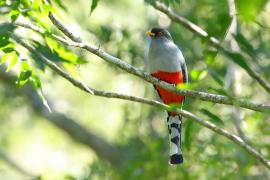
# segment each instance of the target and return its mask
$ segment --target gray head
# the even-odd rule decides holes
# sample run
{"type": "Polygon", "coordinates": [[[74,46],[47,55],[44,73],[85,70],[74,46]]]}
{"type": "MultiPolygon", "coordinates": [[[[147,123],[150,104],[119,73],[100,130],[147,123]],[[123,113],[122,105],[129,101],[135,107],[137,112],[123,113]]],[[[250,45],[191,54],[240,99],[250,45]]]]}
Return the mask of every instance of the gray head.
{"type": "Polygon", "coordinates": [[[160,28],[154,27],[156,28],[152,28],[150,32],[149,30],[146,34],[152,38],[152,39],[159,40],[167,40],[172,41],[172,38],[170,34],[166,29],[160,28]]]}
{"type": "Polygon", "coordinates": [[[172,72],[177,72],[182,69],[181,68],[181,62],[184,62],[184,58],[180,50],[175,43],[174,43],[170,34],[168,31],[162,28],[153,28],[152,30],[146,33],[147,35],[151,37],[151,43],[149,44],[148,59],[148,65],[150,73],[157,72],[157,71],[172,72]]]}

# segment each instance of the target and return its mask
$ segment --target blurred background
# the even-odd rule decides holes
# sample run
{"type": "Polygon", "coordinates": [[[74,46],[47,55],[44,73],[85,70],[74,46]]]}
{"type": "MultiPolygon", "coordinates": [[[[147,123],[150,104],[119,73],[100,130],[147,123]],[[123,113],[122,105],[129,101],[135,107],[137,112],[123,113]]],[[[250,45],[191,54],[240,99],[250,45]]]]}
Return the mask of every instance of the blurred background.
{"type": "MultiPolygon", "coordinates": [[[[168,166],[168,135],[166,121],[166,114],[163,110],[138,103],[92,96],[80,90],[39,62],[35,56],[11,40],[5,45],[2,37],[1,50],[8,45],[17,52],[17,60],[1,61],[0,78],[0,179],[89,179],[262,179],[270,179],[270,172],[259,162],[233,142],[187,119],[184,120],[183,131],[183,150],[185,161],[182,165],[175,167],[168,166]],[[42,85],[42,97],[47,100],[54,113],[50,115],[36,94],[41,88],[33,88],[30,82],[25,82],[23,87],[18,86],[17,76],[24,60],[28,62],[32,72],[39,78],[42,85]],[[85,145],[88,138],[101,142],[99,146],[85,145]],[[89,137],[84,135],[77,126],[79,124],[88,132],[89,137]],[[66,131],[70,127],[77,136],[76,138],[66,131]],[[60,122],[57,118],[65,120],[60,122]]],[[[168,17],[152,7],[150,1],[136,0],[131,1],[125,0],[97,1],[83,0],[49,1],[50,5],[45,5],[43,0],[0,1],[0,22],[33,22],[53,32],[61,35],[47,17],[46,11],[53,9],[59,19],[76,34],[113,55],[122,59],[140,69],[146,70],[146,52],[150,41],[144,33],[153,27],[164,27],[170,31],[175,42],[182,50],[189,70],[190,88],[201,91],[245,98],[252,102],[270,103],[269,94],[240,67],[209,44],[206,39],[201,39],[182,26],[172,21],[168,17]],[[97,7],[90,13],[91,6],[93,2],[98,2],[97,7]]],[[[247,1],[241,0],[232,1],[200,0],[165,0],[161,2],[173,8],[177,13],[203,28],[211,35],[220,40],[224,46],[234,51],[242,53],[248,63],[263,77],[269,81],[270,77],[270,23],[269,19],[270,3],[266,0],[247,1]],[[230,2],[235,2],[237,14],[230,14],[230,2]],[[231,30],[232,19],[236,15],[236,26],[231,30]],[[228,34],[229,29],[236,36],[228,34]]],[[[155,99],[158,99],[152,85],[111,65],[94,55],[85,51],[65,46],[58,42],[27,29],[19,27],[12,31],[29,42],[39,51],[51,58],[76,77],[83,79],[86,84],[96,89],[155,99]]],[[[267,158],[270,159],[270,114],[263,113],[231,106],[223,105],[188,98],[183,108],[239,136],[250,144],[267,158]]],[[[1,53],[3,58],[7,50],[1,53]]],[[[0,27],[0,35],[4,35],[0,27]]],[[[6,26],[1,26],[3,32],[6,26]]]]}

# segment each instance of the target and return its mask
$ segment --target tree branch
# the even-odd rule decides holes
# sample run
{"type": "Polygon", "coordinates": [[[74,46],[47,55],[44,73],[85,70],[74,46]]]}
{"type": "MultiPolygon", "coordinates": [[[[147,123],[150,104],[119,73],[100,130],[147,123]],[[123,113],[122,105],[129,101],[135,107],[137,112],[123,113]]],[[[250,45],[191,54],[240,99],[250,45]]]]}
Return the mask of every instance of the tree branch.
{"type": "MultiPolygon", "coordinates": [[[[194,121],[211,130],[227,138],[236,143],[242,147],[251,155],[255,158],[257,159],[268,168],[270,169],[270,162],[265,158],[257,151],[252,147],[244,142],[239,136],[232,134],[225,130],[208,121],[202,119],[187,111],[181,109],[177,109],[173,109],[178,114],[180,114],[187,118],[189,118],[194,121]]],[[[162,109],[173,110],[171,109],[173,108],[169,106],[159,102],[142,98],[141,98],[114,93],[110,93],[106,92],[98,91],[92,88],[88,88],[91,89],[94,94],[94,95],[112,98],[118,98],[133,101],[151,105],[157,107],[164,108],[162,109]]],[[[31,47],[29,46],[25,43],[19,38],[13,35],[13,38],[20,44],[30,51],[36,53],[45,64],[46,64],[53,70],[61,76],[69,80],[65,77],[69,77],[73,82],[77,82],[77,83],[77,87],[91,94],[90,92],[86,90],[84,86],[79,83],[78,83],[76,79],[74,79],[65,72],[62,69],[52,62],[48,60],[41,54],[37,52],[31,47]]]]}
{"type": "MultiPolygon", "coordinates": [[[[193,98],[197,98],[201,100],[216,103],[231,105],[236,105],[245,108],[257,111],[264,112],[270,112],[270,105],[264,104],[258,104],[251,102],[249,102],[243,99],[230,97],[221,95],[213,94],[191,90],[181,90],[177,89],[172,85],[166,82],[158,80],[158,79],[151,76],[147,73],[140,70],[134,67],[122,60],[111,55],[107,53],[101,49],[90,44],[86,43],[80,38],[71,33],[71,31],[66,28],[60,21],[56,19],[52,13],[50,13],[49,16],[52,21],[56,26],[60,30],[72,40],[76,40],[80,39],[80,41],[76,42],[72,42],[61,37],[54,35],[52,36],[61,42],[69,46],[79,47],[88,51],[100,57],[106,61],[115,65],[122,69],[143,79],[149,82],[159,86],[169,91],[173,92],[177,94],[182,95],[193,98]]],[[[33,28],[36,32],[43,33],[36,28],[33,28]]]]}
{"type": "MultiPolygon", "coordinates": [[[[161,81],[151,76],[147,73],[140,70],[132,66],[124,61],[113,56],[105,52],[101,49],[92,45],[84,43],[81,38],[74,35],[66,28],[52,15],[50,15],[54,18],[53,23],[60,23],[59,28],[64,28],[60,31],[64,31],[64,34],[69,35],[71,39],[80,39],[80,43],[70,41],[63,38],[54,34],[51,35],[57,40],[69,46],[79,47],[97,55],[106,61],[115,65],[122,69],[143,79],[147,81],[177,94],[182,95],[193,98],[197,98],[204,101],[229,105],[234,105],[256,111],[263,112],[270,112],[270,105],[264,104],[259,104],[248,101],[244,99],[225,96],[221,95],[213,94],[191,90],[180,90],[169,84],[167,82],[161,81]]],[[[42,28],[26,24],[20,23],[16,23],[16,25],[22,27],[30,29],[35,31],[43,35],[45,32],[42,28]]],[[[64,78],[69,78],[68,76],[64,78]]]]}
{"type": "MultiPolygon", "coordinates": [[[[201,28],[195,24],[183,17],[178,14],[172,10],[171,10],[163,4],[157,1],[155,1],[152,5],[154,8],[162,12],[167,15],[170,19],[174,21],[188,29],[196,35],[203,39],[207,39],[210,44],[211,44],[218,49],[221,49],[225,54],[230,51],[223,47],[219,40],[217,38],[209,36],[209,34],[201,28]]],[[[256,72],[250,67],[249,67],[247,63],[248,68],[244,70],[254,79],[270,94],[270,83],[268,82],[264,79],[256,72]]]]}
{"type": "Polygon", "coordinates": [[[226,130],[216,126],[216,125],[210,122],[200,118],[189,112],[182,110],[176,111],[184,116],[184,117],[189,118],[198,123],[225,137],[231,140],[236,143],[242,147],[249,153],[254,157],[257,159],[269,169],[270,169],[270,161],[269,161],[261,154],[253,148],[253,147],[246,143],[238,136],[230,133],[226,130]]]}

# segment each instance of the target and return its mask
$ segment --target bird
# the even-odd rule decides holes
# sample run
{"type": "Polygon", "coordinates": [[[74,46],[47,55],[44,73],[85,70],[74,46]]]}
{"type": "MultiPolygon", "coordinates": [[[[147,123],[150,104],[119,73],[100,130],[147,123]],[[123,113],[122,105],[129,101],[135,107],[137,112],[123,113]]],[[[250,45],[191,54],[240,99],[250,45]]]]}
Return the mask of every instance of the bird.
{"type": "MultiPolygon", "coordinates": [[[[188,73],[187,68],[184,57],[181,51],[178,47],[174,42],[171,35],[168,30],[163,28],[155,27],[146,33],[150,38],[150,43],[147,57],[148,61],[148,69],[150,74],[154,77],[171,84],[176,86],[188,82],[188,73]]],[[[170,157],[169,164],[173,165],[182,164],[184,160],[183,157],[181,145],[181,136],[182,116],[177,114],[172,111],[168,111],[167,122],[169,134],[170,142],[170,157]]],[[[168,91],[154,84],[154,87],[158,93],[160,98],[165,104],[170,105],[178,105],[182,107],[185,100],[185,97],[176,94],[168,91]]]]}

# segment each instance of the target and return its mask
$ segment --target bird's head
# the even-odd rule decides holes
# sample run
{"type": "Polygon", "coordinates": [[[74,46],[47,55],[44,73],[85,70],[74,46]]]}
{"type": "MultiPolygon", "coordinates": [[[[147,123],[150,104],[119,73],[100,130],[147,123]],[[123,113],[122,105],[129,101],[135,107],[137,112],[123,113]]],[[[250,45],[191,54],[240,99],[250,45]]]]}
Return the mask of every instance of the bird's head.
{"type": "Polygon", "coordinates": [[[165,29],[161,28],[155,28],[157,27],[150,29],[152,30],[145,33],[153,39],[168,40],[172,41],[172,38],[169,32],[165,29]]]}

